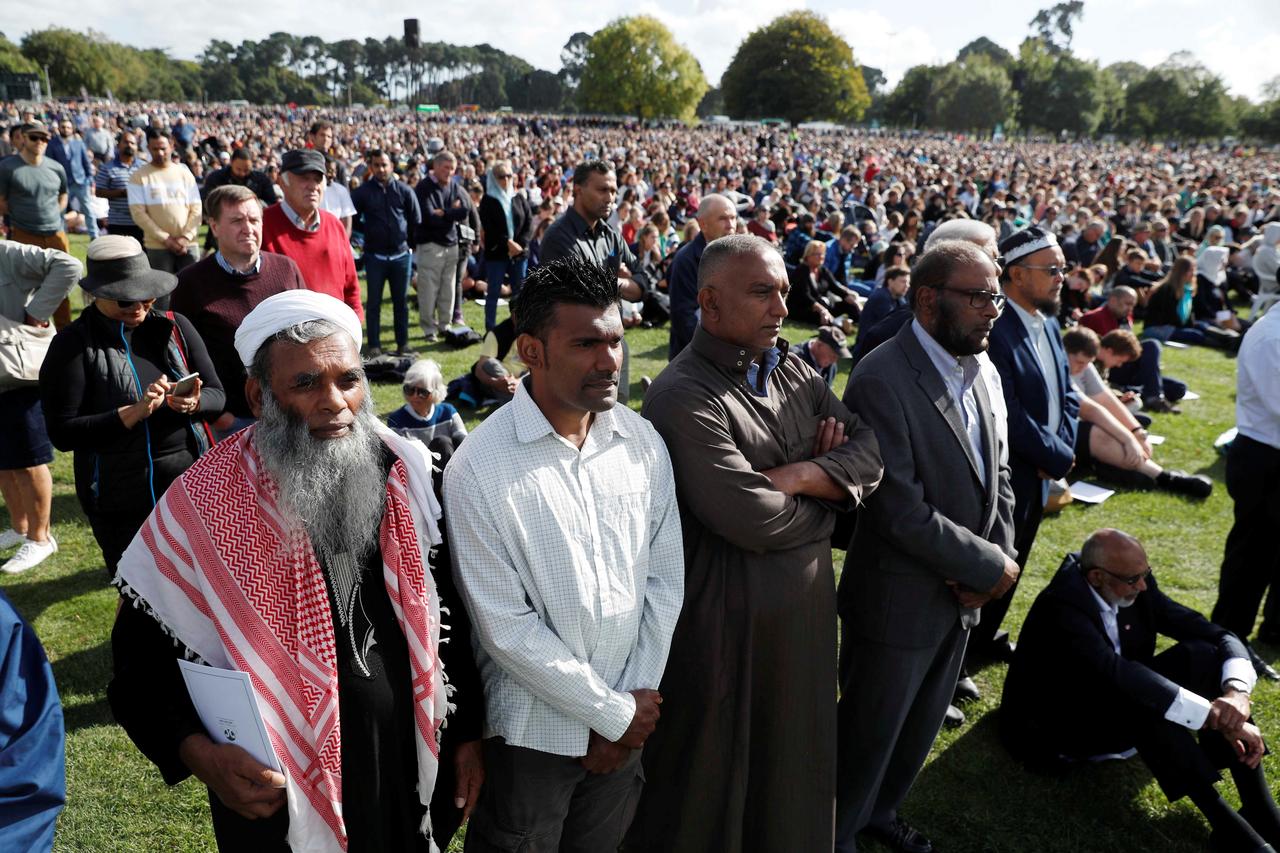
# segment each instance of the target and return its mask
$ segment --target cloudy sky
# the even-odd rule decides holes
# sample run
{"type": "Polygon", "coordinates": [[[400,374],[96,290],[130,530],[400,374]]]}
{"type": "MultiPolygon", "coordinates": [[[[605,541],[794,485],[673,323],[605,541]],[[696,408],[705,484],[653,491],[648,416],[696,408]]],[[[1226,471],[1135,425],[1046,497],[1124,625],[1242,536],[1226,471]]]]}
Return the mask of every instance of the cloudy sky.
{"type": "MultiPolygon", "coordinates": [[[[1038,9],[1052,5],[1052,0],[1007,0],[989,4],[934,0],[871,3],[842,0],[639,0],[475,0],[421,5],[390,0],[283,0],[267,4],[221,4],[208,8],[192,5],[173,15],[147,0],[78,0],[72,26],[104,32],[110,38],[137,46],[167,48],[174,57],[192,58],[212,39],[261,39],[274,30],[318,35],[328,40],[400,34],[404,17],[419,16],[424,39],[466,44],[487,42],[549,70],[558,70],[560,48],[574,31],[592,32],[620,15],[651,14],[663,21],[700,61],[710,82],[716,83],[743,37],[783,11],[806,7],[819,9],[852,46],[859,62],[881,68],[894,84],[911,65],[949,61],[964,44],[983,34],[1014,52],[1038,9]],[[974,8],[998,9],[998,13],[974,13],[974,8]]],[[[1088,0],[1073,45],[1078,54],[1105,63],[1131,59],[1151,66],[1176,51],[1189,50],[1224,79],[1233,93],[1258,98],[1262,84],[1280,74],[1280,21],[1275,0],[1244,0],[1218,5],[1196,0],[1088,0]]],[[[21,29],[9,20],[7,33],[14,41],[30,30],[69,25],[64,3],[24,4],[21,29]]]]}

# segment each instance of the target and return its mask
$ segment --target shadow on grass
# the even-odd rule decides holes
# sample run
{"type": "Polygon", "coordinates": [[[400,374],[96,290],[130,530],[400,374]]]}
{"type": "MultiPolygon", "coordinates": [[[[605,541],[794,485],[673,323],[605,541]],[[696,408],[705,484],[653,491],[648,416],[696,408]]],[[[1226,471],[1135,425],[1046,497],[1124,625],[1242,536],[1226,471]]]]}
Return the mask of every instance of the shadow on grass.
{"type": "Polygon", "coordinates": [[[96,645],[62,657],[52,663],[55,681],[64,704],[64,721],[68,732],[88,726],[114,723],[106,698],[105,689],[112,672],[110,641],[104,640],[96,645]]]}
{"type": "Polygon", "coordinates": [[[95,544],[95,564],[70,573],[47,578],[7,584],[4,590],[18,610],[28,622],[34,623],[47,608],[58,603],[106,588],[108,584],[102,561],[95,544]]]}
{"type": "MultiPolygon", "coordinates": [[[[1141,759],[1080,765],[1058,776],[1032,774],[1011,758],[998,738],[998,712],[988,713],[947,745],[921,772],[910,795],[904,817],[949,853],[1053,853],[1057,851],[1188,851],[1204,849],[1209,831],[1193,808],[1164,809],[1159,818],[1151,819],[1151,805],[1165,801],[1141,759]]],[[[862,850],[880,850],[868,843],[862,850]]]]}

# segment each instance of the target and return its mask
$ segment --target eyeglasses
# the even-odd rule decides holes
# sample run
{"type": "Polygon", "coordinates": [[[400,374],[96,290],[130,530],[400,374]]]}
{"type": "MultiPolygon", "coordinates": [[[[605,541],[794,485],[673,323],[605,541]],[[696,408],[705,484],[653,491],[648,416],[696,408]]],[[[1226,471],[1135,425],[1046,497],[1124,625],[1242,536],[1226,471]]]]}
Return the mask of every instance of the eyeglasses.
{"type": "Polygon", "coordinates": [[[504,180],[512,177],[512,174],[508,173],[498,173],[494,172],[494,177],[499,180],[504,180]]]}
{"type": "Polygon", "coordinates": [[[977,309],[984,309],[993,304],[997,311],[1002,311],[1007,299],[1003,293],[986,289],[966,289],[950,287],[945,285],[935,285],[936,289],[948,291],[968,296],[970,307],[977,309]]]}
{"type": "Polygon", "coordinates": [[[1123,575],[1117,574],[1101,566],[1095,566],[1089,568],[1096,568],[1118,581],[1128,586],[1132,587],[1136,586],[1139,582],[1148,580],[1152,577],[1153,571],[1150,567],[1142,573],[1135,575],[1123,575]]]}
{"type": "Polygon", "coordinates": [[[429,390],[418,386],[405,385],[403,388],[404,395],[407,397],[430,397],[431,393],[429,390]]]}
{"type": "Polygon", "coordinates": [[[1054,265],[1052,266],[1021,264],[1022,268],[1048,272],[1051,278],[1065,277],[1067,270],[1063,267],[1054,265]]]}

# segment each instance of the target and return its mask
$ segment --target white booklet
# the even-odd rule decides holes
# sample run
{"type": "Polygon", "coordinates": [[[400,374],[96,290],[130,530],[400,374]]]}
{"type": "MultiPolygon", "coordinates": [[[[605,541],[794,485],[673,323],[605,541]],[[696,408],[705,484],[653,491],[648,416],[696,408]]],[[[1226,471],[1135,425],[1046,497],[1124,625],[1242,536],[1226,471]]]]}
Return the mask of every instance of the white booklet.
{"type": "Polygon", "coordinates": [[[279,772],[281,767],[270,741],[252,689],[250,678],[245,672],[202,665],[179,659],[178,663],[194,706],[210,738],[218,744],[233,744],[241,747],[260,763],[279,772]]]}
{"type": "Polygon", "coordinates": [[[1071,495],[1074,500],[1091,504],[1100,504],[1116,493],[1114,490],[1107,489],[1084,481],[1078,481],[1070,484],[1071,495]]]}

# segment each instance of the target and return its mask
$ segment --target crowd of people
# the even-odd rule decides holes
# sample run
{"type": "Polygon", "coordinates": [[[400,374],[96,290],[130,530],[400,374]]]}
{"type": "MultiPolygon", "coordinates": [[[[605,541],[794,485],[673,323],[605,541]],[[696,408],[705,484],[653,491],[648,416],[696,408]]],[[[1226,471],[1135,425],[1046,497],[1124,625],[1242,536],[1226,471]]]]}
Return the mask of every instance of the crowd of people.
{"type": "MultiPolygon", "coordinates": [[[[1260,764],[1265,748],[1249,702],[1257,678],[1280,679],[1248,642],[1280,557],[1274,536],[1280,456],[1280,290],[1280,156],[1223,146],[1147,147],[717,125],[690,127],[569,117],[468,114],[429,120],[407,111],[72,103],[5,107],[7,152],[0,164],[0,316],[19,333],[1,339],[0,484],[10,521],[3,572],[26,573],[58,551],[49,523],[53,448],[73,453],[76,494],[120,594],[108,696],[115,718],[170,785],[193,775],[206,785],[220,850],[444,850],[464,820],[467,851],[854,851],[866,836],[908,853],[930,853],[932,841],[900,813],[941,726],[962,724],[978,662],[1008,663],[1000,722],[1003,743],[1032,772],[1066,772],[1077,762],[1140,754],[1171,801],[1187,795],[1212,825],[1215,850],[1250,851],[1280,847],[1280,816],[1260,764]],[[1163,371],[1167,344],[1214,346],[1238,368],[1237,423],[1225,484],[1236,505],[1211,622],[1160,591],[1139,536],[1102,528],[1070,555],[1032,606],[1017,643],[1000,628],[1050,501],[1072,473],[1203,500],[1213,481],[1160,465],[1147,427],[1178,412],[1188,386],[1163,371]],[[248,673],[276,762],[266,764],[210,729],[184,684],[179,659],[248,673]],[[452,380],[410,346],[414,308],[425,340],[485,341],[470,373],[452,380]],[[626,328],[666,327],[670,362],[656,377],[636,377],[634,412],[626,328]],[[400,362],[404,404],[381,423],[373,412],[368,375],[400,362]],[[461,329],[466,296],[483,299],[483,334],[461,329]],[[1233,811],[1213,786],[1228,767],[1245,808],[1233,811]],[[84,270],[67,252],[72,231],[90,236],[84,270]],[[383,291],[389,291],[394,339],[383,356],[383,291]],[[780,337],[785,320],[812,336],[793,345],[780,337]],[[78,283],[88,303],[73,320],[68,297],[78,283]],[[831,546],[847,552],[838,589],[831,546]],[[842,362],[853,364],[845,389],[833,388],[842,362]],[[1157,634],[1177,644],[1156,656],[1157,634]],[[469,432],[463,411],[485,414],[469,432]]],[[[26,849],[48,849],[62,799],[61,713],[37,643],[28,630],[15,646],[32,689],[10,692],[43,762],[12,831],[26,849]]],[[[1258,636],[1280,636],[1280,615],[1269,614],[1258,636]]]]}

